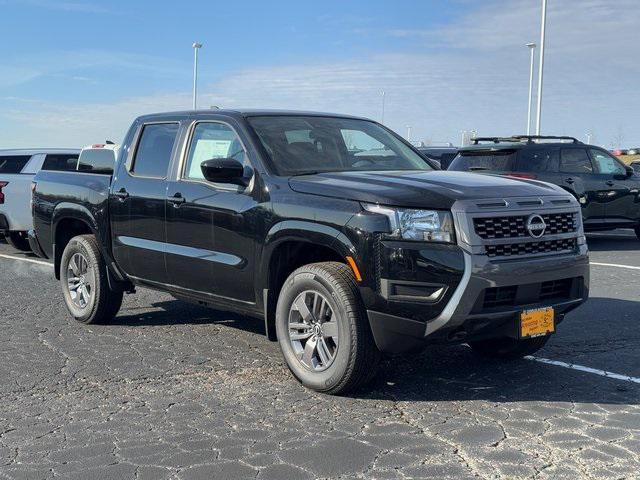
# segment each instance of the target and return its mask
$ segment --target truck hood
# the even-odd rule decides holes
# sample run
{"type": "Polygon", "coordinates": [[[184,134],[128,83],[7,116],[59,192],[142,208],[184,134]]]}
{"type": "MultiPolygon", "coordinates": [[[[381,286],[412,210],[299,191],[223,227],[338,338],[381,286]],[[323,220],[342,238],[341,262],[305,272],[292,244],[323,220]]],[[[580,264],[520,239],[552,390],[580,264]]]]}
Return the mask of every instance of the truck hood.
{"type": "Polygon", "coordinates": [[[415,207],[441,209],[448,209],[458,200],[494,199],[496,198],[559,195],[567,192],[554,185],[534,180],[514,179],[502,176],[450,171],[431,171],[425,172],[407,171],[331,172],[297,176],[289,179],[289,185],[295,192],[401,207],[415,207]]]}

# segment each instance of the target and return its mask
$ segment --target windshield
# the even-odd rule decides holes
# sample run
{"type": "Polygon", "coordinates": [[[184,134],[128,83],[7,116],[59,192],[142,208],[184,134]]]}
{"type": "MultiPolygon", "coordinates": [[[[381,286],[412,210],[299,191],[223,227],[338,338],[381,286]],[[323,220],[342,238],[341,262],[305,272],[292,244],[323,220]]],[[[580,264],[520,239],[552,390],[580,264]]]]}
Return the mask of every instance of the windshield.
{"type": "Polygon", "coordinates": [[[263,116],[248,119],[268,153],[276,170],[279,175],[301,175],[307,173],[345,171],[424,170],[434,169],[419,155],[388,131],[371,121],[328,117],[284,116],[263,116]]]}
{"type": "Polygon", "coordinates": [[[516,169],[514,163],[516,155],[514,150],[503,150],[501,151],[491,151],[461,152],[452,162],[448,169],[455,171],[512,171],[516,169]]]}

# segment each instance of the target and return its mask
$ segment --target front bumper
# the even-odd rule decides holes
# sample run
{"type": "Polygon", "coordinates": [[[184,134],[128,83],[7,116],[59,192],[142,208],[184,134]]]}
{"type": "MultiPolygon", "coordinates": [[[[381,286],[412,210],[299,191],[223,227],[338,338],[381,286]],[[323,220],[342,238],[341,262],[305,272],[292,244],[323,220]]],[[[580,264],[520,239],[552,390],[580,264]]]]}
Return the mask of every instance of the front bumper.
{"type": "Polygon", "coordinates": [[[518,316],[525,309],[550,306],[555,308],[557,324],[562,320],[564,315],[588,299],[589,281],[589,259],[586,245],[581,245],[575,254],[559,255],[499,261],[491,261],[486,255],[472,255],[465,251],[463,276],[442,310],[437,316],[424,322],[414,318],[393,315],[390,311],[367,310],[369,321],[378,349],[388,353],[399,353],[421,347],[427,343],[460,343],[475,339],[514,335],[518,316]],[[496,308],[483,308],[482,300],[487,290],[502,287],[513,287],[524,292],[554,281],[571,281],[569,295],[546,298],[522,295],[509,304],[502,305],[496,308]]]}

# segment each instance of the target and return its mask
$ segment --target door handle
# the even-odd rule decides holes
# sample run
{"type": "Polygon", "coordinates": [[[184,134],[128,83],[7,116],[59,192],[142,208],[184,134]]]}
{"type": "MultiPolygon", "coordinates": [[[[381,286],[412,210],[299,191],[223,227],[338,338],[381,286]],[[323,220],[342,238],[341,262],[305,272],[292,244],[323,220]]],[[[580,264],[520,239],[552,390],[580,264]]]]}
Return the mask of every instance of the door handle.
{"type": "Polygon", "coordinates": [[[575,180],[573,178],[569,177],[565,179],[565,182],[569,184],[571,184],[575,183],[575,180]]]}
{"type": "Polygon", "coordinates": [[[172,203],[176,206],[177,206],[186,202],[186,200],[182,195],[181,193],[177,193],[172,196],[167,197],[167,200],[172,203]]]}
{"type": "Polygon", "coordinates": [[[606,180],[606,185],[610,186],[614,186],[614,182],[612,180],[608,180],[607,182],[606,180]]]}
{"type": "Polygon", "coordinates": [[[129,193],[123,188],[116,192],[114,192],[114,196],[115,196],[121,201],[123,201],[129,197],[129,193]]]}

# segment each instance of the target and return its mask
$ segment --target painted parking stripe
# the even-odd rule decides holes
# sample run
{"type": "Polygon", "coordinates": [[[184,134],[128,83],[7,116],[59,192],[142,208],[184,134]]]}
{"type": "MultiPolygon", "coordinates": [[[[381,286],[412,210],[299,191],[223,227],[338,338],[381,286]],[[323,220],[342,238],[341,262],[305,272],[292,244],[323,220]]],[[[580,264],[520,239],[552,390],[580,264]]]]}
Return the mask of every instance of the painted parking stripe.
{"type": "Polygon", "coordinates": [[[590,373],[609,378],[619,380],[640,384],[640,378],[623,375],[598,369],[596,369],[580,365],[574,364],[532,356],[524,356],[525,359],[545,364],[563,367],[583,372],[590,373]]]}
{"type": "Polygon", "coordinates": [[[4,254],[0,254],[0,258],[5,258],[13,260],[21,261],[50,267],[54,266],[50,263],[45,261],[28,258],[18,257],[4,254]]]}
{"type": "Polygon", "coordinates": [[[616,264],[605,263],[595,262],[590,262],[590,265],[603,266],[613,267],[629,269],[634,270],[640,270],[640,266],[635,266],[616,264]]]}

